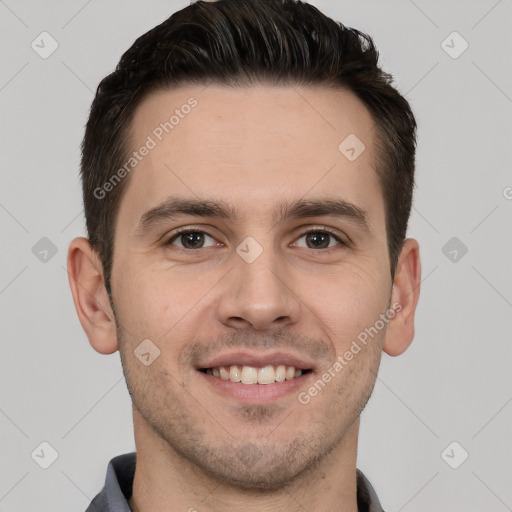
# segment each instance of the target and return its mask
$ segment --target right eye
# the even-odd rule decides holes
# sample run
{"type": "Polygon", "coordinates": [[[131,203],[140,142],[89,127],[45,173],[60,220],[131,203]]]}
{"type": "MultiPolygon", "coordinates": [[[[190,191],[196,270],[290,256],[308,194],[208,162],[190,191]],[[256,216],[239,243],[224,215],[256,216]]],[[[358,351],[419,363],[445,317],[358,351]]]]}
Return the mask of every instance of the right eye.
{"type": "Polygon", "coordinates": [[[176,232],[170,236],[164,245],[166,246],[175,245],[183,249],[195,250],[203,248],[217,245],[218,243],[212,236],[204,231],[188,229],[184,229],[176,232]],[[214,242],[209,245],[205,245],[205,244],[207,238],[211,239],[214,242]]]}

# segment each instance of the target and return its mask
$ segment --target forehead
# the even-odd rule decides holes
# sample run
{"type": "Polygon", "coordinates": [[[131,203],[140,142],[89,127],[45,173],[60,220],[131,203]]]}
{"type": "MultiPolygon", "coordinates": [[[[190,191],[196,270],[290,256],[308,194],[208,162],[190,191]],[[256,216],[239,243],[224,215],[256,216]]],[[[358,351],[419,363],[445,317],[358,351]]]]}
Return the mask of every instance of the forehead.
{"type": "Polygon", "coordinates": [[[364,104],[350,91],[315,87],[269,86],[264,85],[236,88],[215,85],[205,86],[192,85],[150,94],[138,107],[133,118],[130,143],[140,159],[133,170],[121,205],[119,218],[134,225],[145,210],[163,201],[168,195],[197,198],[208,197],[230,202],[246,215],[271,213],[271,201],[282,204],[290,199],[313,198],[337,195],[366,209],[383,213],[383,201],[375,170],[374,141],[376,129],[373,119],[364,104]],[[145,146],[149,148],[141,158],[139,149],[145,146]]]}

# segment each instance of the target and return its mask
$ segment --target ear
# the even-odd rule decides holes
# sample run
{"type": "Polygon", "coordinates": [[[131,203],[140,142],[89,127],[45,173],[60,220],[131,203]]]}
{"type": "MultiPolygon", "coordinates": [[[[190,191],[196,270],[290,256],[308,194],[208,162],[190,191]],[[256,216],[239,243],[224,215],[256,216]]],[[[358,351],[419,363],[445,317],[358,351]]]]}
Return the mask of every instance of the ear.
{"type": "Polygon", "coordinates": [[[392,288],[391,309],[395,309],[395,315],[390,320],[387,327],[383,349],[389,356],[397,356],[403,353],[410,345],[414,337],[414,316],[420,293],[421,267],[418,242],[414,239],[405,239],[400,256],[398,261],[392,288]]]}
{"type": "Polygon", "coordinates": [[[88,337],[90,343],[97,352],[104,354],[110,354],[118,350],[116,327],[113,313],[104,283],[103,267],[97,253],[91,246],[87,238],[80,237],[72,240],[69,247],[67,261],[69,282],[76,310],[81,324],[88,337]]]}

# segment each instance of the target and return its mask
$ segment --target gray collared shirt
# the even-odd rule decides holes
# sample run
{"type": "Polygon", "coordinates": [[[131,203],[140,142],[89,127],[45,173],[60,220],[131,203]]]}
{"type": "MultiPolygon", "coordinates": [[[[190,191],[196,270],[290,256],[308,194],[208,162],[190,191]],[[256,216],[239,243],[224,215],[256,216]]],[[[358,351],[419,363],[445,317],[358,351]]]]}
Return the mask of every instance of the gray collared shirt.
{"type": "MultiPolygon", "coordinates": [[[[132,512],[127,502],[131,497],[135,472],[136,460],[136,453],[134,452],[115,457],[109,463],[104,487],[100,493],[95,497],[85,512],[132,512]]],[[[361,471],[357,468],[357,502],[359,512],[384,512],[375,491],[368,480],[361,471]]]]}

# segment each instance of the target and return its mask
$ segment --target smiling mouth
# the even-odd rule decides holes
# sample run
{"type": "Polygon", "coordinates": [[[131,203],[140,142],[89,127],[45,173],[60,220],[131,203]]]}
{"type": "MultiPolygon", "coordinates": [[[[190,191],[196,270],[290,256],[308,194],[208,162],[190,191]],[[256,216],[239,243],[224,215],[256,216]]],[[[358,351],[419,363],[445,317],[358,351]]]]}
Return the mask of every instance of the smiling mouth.
{"type": "Polygon", "coordinates": [[[311,372],[311,369],[299,369],[293,366],[279,365],[270,365],[262,367],[258,367],[241,365],[232,365],[228,366],[222,366],[211,368],[203,368],[198,371],[211,375],[222,380],[249,385],[259,384],[261,385],[272,384],[278,382],[282,382],[299,378],[303,375],[311,372]]]}

